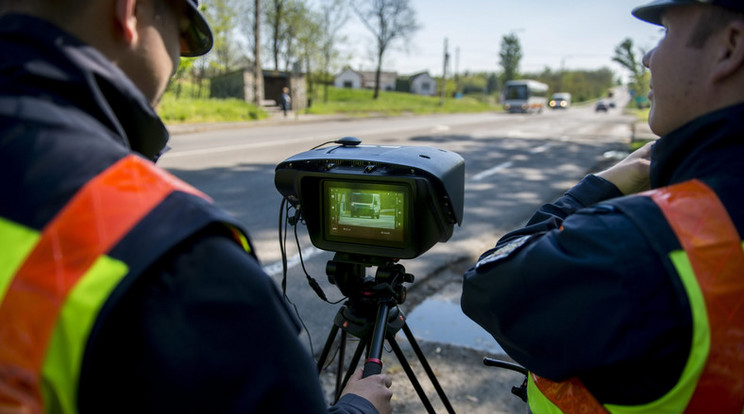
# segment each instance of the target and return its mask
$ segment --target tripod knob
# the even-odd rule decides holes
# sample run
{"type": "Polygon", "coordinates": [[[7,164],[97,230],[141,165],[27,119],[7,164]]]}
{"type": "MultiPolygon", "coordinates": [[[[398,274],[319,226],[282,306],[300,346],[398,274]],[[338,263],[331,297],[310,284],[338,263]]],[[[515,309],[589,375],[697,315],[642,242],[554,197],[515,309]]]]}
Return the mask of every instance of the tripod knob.
{"type": "Polygon", "coordinates": [[[414,275],[409,273],[405,273],[403,277],[403,281],[406,283],[413,283],[415,279],[414,275]]]}
{"type": "Polygon", "coordinates": [[[335,262],[331,260],[327,262],[326,267],[326,274],[328,278],[329,283],[335,285],[336,281],[335,276],[337,271],[337,267],[336,262],[335,262]]]}

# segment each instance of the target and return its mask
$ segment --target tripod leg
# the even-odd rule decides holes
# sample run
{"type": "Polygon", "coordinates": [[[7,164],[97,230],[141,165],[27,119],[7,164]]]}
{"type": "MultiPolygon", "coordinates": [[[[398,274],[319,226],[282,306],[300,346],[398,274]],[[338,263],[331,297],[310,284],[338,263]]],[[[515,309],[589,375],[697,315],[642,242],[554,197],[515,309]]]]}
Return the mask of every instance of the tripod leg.
{"type": "Polygon", "coordinates": [[[426,372],[447,410],[449,414],[454,414],[454,410],[449,401],[424,355],[416,340],[406,322],[404,323],[402,328],[408,340],[426,372]]]}
{"type": "Polygon", "coordinates": [[[317,369],[319,373],[323,370],[322,369],[338,331],[338,326],[334,324],[330,331],[322,352],[317,364],[317,369]]]}
{"type": "MultiPolygon", "coordinates": [[[[343,389],[356,369],[357,366],[363,352],[367,344],[364,339],[360,339],[360,341],[350,362],[350,364],[343,381],[340,385],[337,383],[335,398],[334,403],[337,402],[341,395],[343,389]]],[[[339,378],[341,373],[343,369],[343,358],[341,358],[339,362],[339,368],[337,372],[337,378],[339,378]]]]}
{"type": "Polygon", "coordinates": [[[341,389],[341,374],[343,371],[345,356],[346,342],[347,334],[345,330],[341,330],[341,339],[339,347],[338,362],[336,377],[336,387],[335,392],[337,399],[340,394],[341,389]]]}
{"type": "Polygon", "coordinates": [[[389,334],[387,339],[400,363],[407,375],[411,383],[426,409],[428,413],[433,414],[435,411],[431,403],[416,377],[404,354],[395,340],[394,335],[389,334]]]}

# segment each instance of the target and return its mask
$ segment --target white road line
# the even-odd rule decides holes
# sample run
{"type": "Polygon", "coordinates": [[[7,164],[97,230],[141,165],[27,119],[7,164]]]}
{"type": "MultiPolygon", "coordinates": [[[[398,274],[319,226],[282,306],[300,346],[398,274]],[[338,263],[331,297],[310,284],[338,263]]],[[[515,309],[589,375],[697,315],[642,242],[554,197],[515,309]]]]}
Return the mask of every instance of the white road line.
{"type": "Polygon", "coordinates": [[[471,181],[478,181],[489,176],[493,175],[502,170],[510,167],[514,164],[511,162],[505,162],[487,170],[481,172],[475,175],[470,178],[471,181]]]}
{"type": "MultiPolygon", "coordinates": [[[[279,261],[272,264],[263,267],[264,272],[271,276],[278,275],[282,274],[283,267],[282,263],[283,262],[279,261]]],[[[323,251],[312,246],[302,249],[302,260],[305,261],[324,252],[323,251]]],[[[287,269],[291,269],[293,267],[300,264],[300,256],[301,255],[297,254],[287,259],[287,269]]]]}
{"type": "Polygon", "coordinates": [[[537,147],[534,148],[529,151],[530,153],[535,154],[543,152],[553,146],[553,144],[549,143],[548,143],[541,146],[537,147]]]}

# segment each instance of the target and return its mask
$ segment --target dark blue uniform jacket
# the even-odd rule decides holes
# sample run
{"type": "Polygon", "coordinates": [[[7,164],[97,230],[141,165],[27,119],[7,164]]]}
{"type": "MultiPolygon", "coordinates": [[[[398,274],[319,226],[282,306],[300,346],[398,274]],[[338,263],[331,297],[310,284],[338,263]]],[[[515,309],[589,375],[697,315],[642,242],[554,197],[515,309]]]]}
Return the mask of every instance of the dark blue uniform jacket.
{"type": "MultiPolygon", "coordinates": [[[[80,413],[229,413],[315,413],[328,411],[312,359],[298,338],[299,326],[272,280],[263,272],[255,257],[247,254],[228,235],[225,226],[213,224],[196,230],[152,263],[126,290],[117,289],[115,306],[108,306],[106,321],[94,327],[84,357],[79,383],[78,402],[80,413]]],[[[0,216],[38,230],[64,205],[83,183],[69,179],[82,169],[103,167],[133,151],[153,160],[157,158],[169,137],[163,123],[129,79],[97,51],[44,21],[21,15],[0,16],[0,162],[1,190],[0,216]]],[[[367,400],[351,395],[332,408],[332,412],[360,413],[377,411],[367,400]]],[[[169,198],[168,206],[182,213],[193,206],[169,198]]],[[[191,223],[180,223],[158,237],[178,234],[191,223]]],[[[147,226],[137,226],[144,241],[147,226]]],[[[142,255],[151,253],[143,247],[142,255]]]]}
{"type": "MultiPolygon", "coordinates": [[[[669,251],[680,249],[680,245],[660,211],[649,197],[622,197],[615,186],[597,176],[589,175],[554,203],[541,207],[525,227],[505,235],[492,250],[485,252],[477,265],[466,272],[461,300],[463,311],[493,335],[511,357],[537,374],[556,381],[578,376],[601,403],[638,404],[654,401],[675,385],[687,359],[691,338],[691,315],[687,297],[667,257],[669,251]]],[[[696,178],[708,184],[723,202],[740,234],[744,234],[744,105],[736,105],[696,119],[657,141],[652,150],[651,186],[657,188],[696,178]]]]}

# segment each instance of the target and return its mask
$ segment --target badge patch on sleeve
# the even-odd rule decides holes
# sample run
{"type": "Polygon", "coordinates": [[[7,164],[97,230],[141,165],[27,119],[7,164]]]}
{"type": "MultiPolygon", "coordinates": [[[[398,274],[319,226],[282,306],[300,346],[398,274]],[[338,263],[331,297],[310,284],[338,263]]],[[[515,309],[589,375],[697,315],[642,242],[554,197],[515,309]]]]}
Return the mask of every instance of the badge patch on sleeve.
{"type": "Polygon", "coordinates": [[[507,258],[519,251],[523,247],[532,239],[537,235],[527,235],[515,239],[493,251],[493,252],[476,263],[475,267],[477,271],[483,270],[487,266],[507,258]]]}

